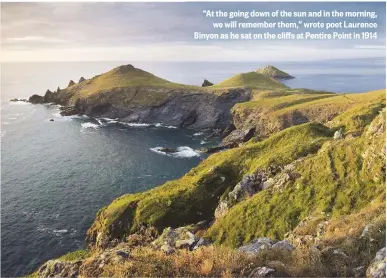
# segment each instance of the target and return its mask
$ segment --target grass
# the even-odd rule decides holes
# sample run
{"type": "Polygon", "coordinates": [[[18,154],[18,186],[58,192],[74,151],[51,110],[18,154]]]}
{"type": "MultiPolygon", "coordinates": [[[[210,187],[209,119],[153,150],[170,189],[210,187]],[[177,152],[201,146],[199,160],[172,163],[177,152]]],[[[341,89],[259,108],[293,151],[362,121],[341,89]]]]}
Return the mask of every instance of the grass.
{"type": "Polygon", "coordinates": [[[276,78],[293,78],[289,74],[283,71],[282,71],[275,67],[270,65],[268,65],[262,68],[257,70],[258,73],[262,73],[262,74],[276,78]]]}
{"type": "Polygon", "coordinates": [[[243,87],[250,87],[268,89],[284,89],[289,87],[276,80],[263,74],[256,72],[250,72],[238,74],[232,77],[210,87],[208,88],[222,88],[243,87]]]}
{"type": "Polygon", "coordinates": [[[77,251],[70,252],[64,255],[59,258],[58,259],[58,260],[65,261],[73,261],[82,260],[89,257],[92,254],[87,250],[75,250],[77,251]]]}
{"type": "MultiPolygon", "coordinates": [[[[282,191],[265,190],[231,208],[227,215],[215,223],[207,232],[207,236],[219,244],[235,247],[248,242],[255,238],[264,236],[281,239],[285,233],[292,230],[305,217],[323,212],[337,217],[355,212],[366,206],[374,200],[385,194],[384,174],[385,156],[381,154],[378,147],[386,145],[384,136],[368,138],[364,132],[363,136],[351,139],[335,141],[331,140],[325,143],[316,155],[308,157],[299,163],[295,170],[299,177],[286,185],[282,191]],[[372,156],[372,162],[367,162],[372,156]]],[[[373,113],[374,121],[379,121],[378,117],[383,118],[384,114],[373,113]]],[[[369,120],[362,123],[369,124],[369,120]]]]}
{"type": "Polygon", "coordinates": [[[168,182],[161,186],[143,193],[125,195],[117,199],[98,213],[96,221],[88,232],[90,241],[95,241],[98,232],[103,232],[113,238],[121,238],[127,234],[135,231],[144,225],[156,227],[160,232],[166,227],[170,226],[175,227],[194,223],[212,218],[219,199],[228,188],[234,187],[244,174],[253,172],[260,168],[266,168],[269,164],[284,165],[302,156],[316,152],[327,139],[332,135],[330,130],[320,125],[312,124],[307,124],[288,129],[262,142],[248,144],[243,147],[214,154],[200,164],[180,179],[168,182]]]}
{"type": "MultiPolygon", "coordinates": [[[[252,101],[236,104],[232,109],[234,123],[239,129],[255,127],[257,135],[264,137],[294,125],[310,122],[327,123],[332,120],[338,115],[342,114],[341,118],[348,118],[347,115],[356,117],[364,114],[362,110],[371,107],[378,109],[381,105],[385,105],[385,90],[380,90],[362,94],[347,94],[341,95],[324,92],[297,89],[291,90],[263,90],[265,91],[254,90],[252,101]]],[[[338,118],[336,122],[340,121],[350,129],[349,125],[338,118]]]]}

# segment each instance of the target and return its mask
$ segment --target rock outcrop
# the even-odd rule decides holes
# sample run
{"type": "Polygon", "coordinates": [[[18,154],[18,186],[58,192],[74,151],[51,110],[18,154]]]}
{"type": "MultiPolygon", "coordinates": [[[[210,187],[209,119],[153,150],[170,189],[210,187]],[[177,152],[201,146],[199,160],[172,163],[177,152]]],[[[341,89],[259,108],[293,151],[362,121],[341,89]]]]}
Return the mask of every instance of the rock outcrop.
{"type": "Polygon", "coordinates": [[[84,77],[82,77],[80,78],[78,83],[80,83],[86,80],[84,77]]]}
{"type": "Polygon", "coordinates": [[[383,248],[377,252],[374,259],[368,268],[367,267],[366,276],[368,278],[382,278],[386,277],[386,249],[385,247],[383,248]]]}
{"type": "Polygon", "coordinates": [[[76,84],[75,83],[73,80],[70,80],[68,84],[68,87],[70,87],[76,84]]]}
{"type": "Polygon", "coordinates": [[[246,253],[252,255],[256,255],[262,252],[264,252],[270,250],[275,250],[279,252],[291,252],[295,250],[295,247],[289,242],[285,240],[280,241],[276,241],[268,238],[257,238],[248,244],[240,247],[239,246],[238,251],[246,253]]]}
{"type": "Polygon", "coordinates": [[[257,70],[257,72],[271,77],[278,80],[284,80],[292,79],[296,78],[294,77],[283,71],[282,71],[275,67],[271,65],[266,65],[266,66],[262,68],[257,70]]]}
{"type": "Polygon", "coordinates": [[[206,87],[214,85],[214,84],[209,81],[206,79],[205,79],[202,84],[202,87],[206,87]]]}

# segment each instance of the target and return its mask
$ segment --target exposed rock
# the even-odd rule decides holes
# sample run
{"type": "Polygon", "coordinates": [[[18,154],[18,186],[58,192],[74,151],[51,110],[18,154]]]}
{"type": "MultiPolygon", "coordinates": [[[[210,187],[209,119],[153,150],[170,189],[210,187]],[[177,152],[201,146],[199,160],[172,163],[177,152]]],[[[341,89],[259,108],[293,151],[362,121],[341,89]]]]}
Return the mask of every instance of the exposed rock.
{"type": "Polygon", "coordinates": [[[54,119],[50,119],[49,121],[54,121],[54,119]]]}
{"type": "Polygon", "coordinates": [[[271,248],[276,250],[283,251],[287,251],[291,252],[291,251],[295,250],[295,248],[289,241],[285,240],[281,240],[273,244],[271,248]]]}
{"type": "Polygon", "coordinates": [[[252,196],[258,191],[262,189],[262,184],[267,180],[267,176],[264,172],[260,172],[258,173],[244,176],[241,182],[239,182],[229,194],[229,197],[236,201],[239,201],[243,199],[248,198],[252,196]]]}
{"type": "Polygon", "coordinates": [[[173,254],[175,250],[168,244],[165,244],[161,246],[160,249],[162,251],[168,255],[172,254],[172,252],[173,254]]]}
{"type": "Polygon", "coordinates": [[[386,276],[386,248],[384,247],[376,253],[376,255],[374,259],[368,268],[367,267],[366,276],[368,278],[385,278],[386,276]]]}
{"type": "Polygon", "coordinates": [[[238,248],[238,251],[250,254],[256,254],[263,251],[271,249],[273,244],[275,243],[275,241],[268,238],[266,238],[262,237],[264,238],[259,238],[254,240],[250,243],[246,245],[242,246],[238,248]]]}
{"type": "Polygon", "coordinates": [[[341,128],[335,132],[334,135],[334,140],[336,140],[343,139],[344,137],[344,133],[343,128],[341,128]]]}
{"type": "Polygon", "coordinates": [[[249,140],[253,137],[255,132],[255,128],[254,127],[252,128],[244,129],[240,130],[238,129],[233,131],[226,137],[222,140],[222,145],[225,146],[232,146],[234,147],[241,143],[243,143],[249,140]]]}
{"type": "Polygon", "coordinates": [[[15,99],[11,99],[10,102],[28,102],[28,100],[27,99],[23,99],[13,98],[15,99]]]}
{"type": "Polygon", "coordinates": [[[70,80],[68,84],[68,87],[75,85],[75,82],[72,80],[70,80]]]}
{"type": "Polygon", "coordinates": [[[214,84],[212,83],[206,79],[205,79],[203,83],[202,82],[202,87],[206,87],[211,86],[214,84]]]}
{"type": "Polygon", "coordinates": [[[264,266],[262,267],[258,267],[253,270],[248,276],[249,277],[276,277],[275,274],[276,271],[274,269],[264,266]]]}
{"type": "Polygon", "coordinates": [[[79,111],[75,106],[64,106],[66,107],[61,107],[60,110],[61,110],[60,114],[63,116],[69,116],[76,115],[80,112],[79,111]]]}
{"type": "Polygon", "coordinates": [[[228,202],[226,201],[220,201],[215,211],[214,216],[215,214],[215,219],[218,219],[226,215],[230,207],[228,202]]]}
{"type": "Polygon", "coordinates": [[[74,262],[55,260],[49,260],[39,268],[38,272],[38,276],[41,277],[77,277],[79,274],[79,269],[82,263],[81,261],[74,261],[74,262]]]}
{"type": "Polygon", "coordinates": [[[209,240],[202,238],[200,238],[195,244],[193,248],[191,249],[195,250],[203,246],[207,246],[212,244],[211,243],[209,240]]]}
{"type": "Polygon", "coordinates": [[[44,97],[40,96],[36,94],[35,94],[31,96],[28,101],[31,103],[36,104],[44,103],[45,102],[44,97]]]}
{"type": "Polygon", "coordinates": [[[152,245],[159,248],[163,247],[163,252],[169,253],[169,249],[168,246],[172,248],[181,249],[189,249],[193,248],[198,239],[188,228],[184,227],[180,227],[175,229],[168,227],[163,232],[156,240],[152,242],[152,245]]]}
{"type": "Polygon", "coordinates": [[[58,86],[56,91],[57,93],[61,91],[59,90],[61,90],[59,86],[58,86]]]}
{"type": "Polygon", "coordinates": [[[229,134],[235,130],[236,130],[236,129],[235,125],[231,123],[231,124],[228,125],[222,132],[221,137],[224,138],[228,136],[229,134]]]}
{"type": "Polygon", "coordinates": [[[377,227],[376,226],[372,224],[369,224],[364,227],[364,228],[361,235],[360,234],[360,238],[365,238],[371,241],[373,241],[375,236],[377,235],[378,231],[377,227]]]}
{"type": "Polygon", "coordinates": [[[82,77],[80,78],[78,83],[80,83],[86,80],[84,77],[82,77]]]}

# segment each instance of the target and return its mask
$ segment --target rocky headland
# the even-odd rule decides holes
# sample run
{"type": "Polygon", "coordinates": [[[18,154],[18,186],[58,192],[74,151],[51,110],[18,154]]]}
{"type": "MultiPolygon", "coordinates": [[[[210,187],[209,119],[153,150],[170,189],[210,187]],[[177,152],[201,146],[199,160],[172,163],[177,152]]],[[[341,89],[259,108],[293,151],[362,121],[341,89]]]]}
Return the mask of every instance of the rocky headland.
{"type": "Polygon", "coordinates": [[[130,66],[124,66],[56,92],[48,92],[42,97],[34,96],[28,101],[36,103],[52,102],[61,104],[77,113],[93,116],[118,117],[124,121],[155,122],[197,129],[211,128],[225,137],[219,149],[182,177],[141,193],[123,195],[99,211],[86,236],[87,248],[73,252],[45,263],[31,275],[43,277],[129,277],[149,276],[168,277],[204,277],[385,277],[386,258],[385,253],[385,131],[385,90],[356,94],[341,94],[303,89],[290,89],[275,78],[259,71],[239,74],[220,83],[202,88],[172,83],[130,66]]]}

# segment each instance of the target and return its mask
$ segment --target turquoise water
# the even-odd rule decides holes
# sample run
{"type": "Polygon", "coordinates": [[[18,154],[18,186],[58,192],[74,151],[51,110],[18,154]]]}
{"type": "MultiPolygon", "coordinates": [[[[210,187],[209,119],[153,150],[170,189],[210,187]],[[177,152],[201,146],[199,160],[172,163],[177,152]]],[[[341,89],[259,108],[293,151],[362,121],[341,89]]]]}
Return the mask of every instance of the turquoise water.
{"type": "MultiPolygon", "coordinates": [[[[82,76],[88,78],[108,70],[115,66],[128,63],[107,62],[103,63],[52,63],[2,64],[1,107],[1,203],[2,276],[19,276],[31,272],[44,261],[84,247],[85,233],[92,223],[97,211],[122,194],[143,191],[183,175],[203,159],[195,150],[203,146],[201,142],[206,134],[198,135],[192,131],[160,126],[129,126],[120,124],[108,119],[93,119],[85,117],[60,117],[56,105],[32,105],[24,103],[8,103],[9,99],[16,97],[25,98],[35,93],[43,94],[45,90],[65,87],[70,79],[78,80],[82,76]],[[157,153],[154,148],[159,147],[181,147],[177,156],[168,156],[157,153]]],[[[299,63],[275,64],[298,78],[286,82],[290,87],[303,87],[341,92],[362,92],[385,87],[385,66],[384,59],[351,61],[333,61],[314,63],[299,63]]],[[[257,63],[148,63],[135,62],[135,66],[176,82],[200,85],[204,78],[214,82],[220,81],[237,73],[251,71],[264,65],[257,63]]]]}

